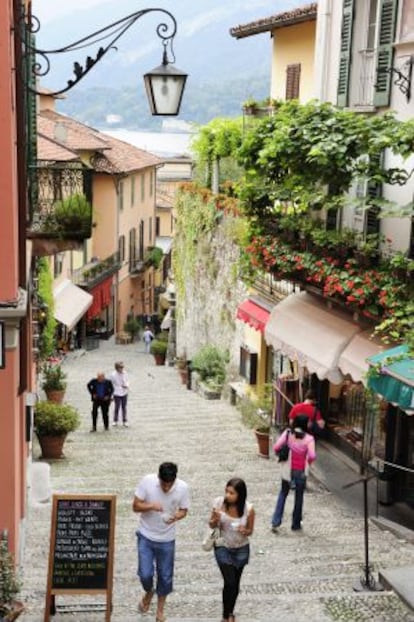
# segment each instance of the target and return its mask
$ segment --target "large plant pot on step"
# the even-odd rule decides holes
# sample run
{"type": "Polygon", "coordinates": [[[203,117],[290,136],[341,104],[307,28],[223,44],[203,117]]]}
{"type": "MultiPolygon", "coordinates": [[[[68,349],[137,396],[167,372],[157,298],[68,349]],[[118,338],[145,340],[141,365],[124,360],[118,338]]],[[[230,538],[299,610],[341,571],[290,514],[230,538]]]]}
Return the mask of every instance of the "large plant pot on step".
{"type": "Polygon", "coordinates": [[[38,436],[38,440],[42,451],[42,458],[49,459],[59,459],[63,457],[63,446],[67,435],[66,434],[62,436],[38,436]]]}
{"type": "Polygon", "coordinates": [[[263,458],[269,458],[270,433],[266,432],[256,429],[255,432],[256,438],[258,443],[259,453],[258,455],[263,458]]]}
{"type": "Polygon", "coordinates": [[[155,362],[156,365],[159,366],[165,365],[166,356],[167,355],[163,354],[154,353],[153,355],[155,362]]]}
{"type": "Polygon", "coordinates": [[[65,394],[65,390],[45,390],[46,396],[48,401],[53,402],[59,404],[63,403],[64,396],[65,394]]]}

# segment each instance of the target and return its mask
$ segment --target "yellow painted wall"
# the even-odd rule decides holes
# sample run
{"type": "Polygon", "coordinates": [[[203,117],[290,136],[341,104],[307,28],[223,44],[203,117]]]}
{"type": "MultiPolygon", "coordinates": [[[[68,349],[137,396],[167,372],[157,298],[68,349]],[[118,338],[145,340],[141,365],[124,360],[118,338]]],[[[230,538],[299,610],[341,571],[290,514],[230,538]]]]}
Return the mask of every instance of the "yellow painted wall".
{"type": "Polygon", "coordinates": [[[289,64],[301,63],[300,89],[299,100],[303,103],[315,97],[314,83],[314,57],[315,39],[316,21],[311,21],[275,30],[273,34],[272,66],[271,89],[271,97],[275,99],[285,99],[286,91],[286,69],[289,64]]]}
{"type": "Polygon", "coordinates": [[[255,351],[258,355],[257,374],[256,384],[254,388],[259,388],[266,380],[266,344],[262,333],[246,324],[244,324],[244,334],[243,345],[247,346],[251,350],[255,351]]]}

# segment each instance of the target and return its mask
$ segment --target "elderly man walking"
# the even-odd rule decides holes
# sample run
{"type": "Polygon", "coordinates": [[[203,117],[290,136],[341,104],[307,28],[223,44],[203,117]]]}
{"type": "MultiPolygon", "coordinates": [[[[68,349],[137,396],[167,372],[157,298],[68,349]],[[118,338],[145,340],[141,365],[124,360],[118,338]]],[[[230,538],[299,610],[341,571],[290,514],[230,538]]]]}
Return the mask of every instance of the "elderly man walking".
{"type": "Polygon", "coordinates": [[[110,403],[114,389],[112,382],[105,378],[105,374],[102,372],[98,372],[96,378],[91,379],[87,385],[87,388],[91,396],[92,402],[92,425],[91,432],[96,432],[97,428],[97,420],[99,407],[101,409],[104,428],[107,432],[109,428],[109,418],[108,414],[110,403]]]}

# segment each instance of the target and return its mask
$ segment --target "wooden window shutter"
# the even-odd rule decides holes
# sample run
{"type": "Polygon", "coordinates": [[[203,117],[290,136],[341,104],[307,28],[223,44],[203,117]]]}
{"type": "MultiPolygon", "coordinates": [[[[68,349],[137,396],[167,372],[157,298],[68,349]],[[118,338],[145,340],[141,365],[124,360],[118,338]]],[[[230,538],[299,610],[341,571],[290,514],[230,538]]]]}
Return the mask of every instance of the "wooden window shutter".
{"type": "Polygon", "coordinates": [[[286,73],[286,100],[299,99],[301,64],[292,64],[287,66],[286,73]]]}
{"type": "Polygon", "coordinates": [[[393,46],[397,17],[397,0],[381,0],[378,44],[377,57],[377,68],[376,81],[374,95],[374,106],[388,106],[390,101],[391,81],[391,75],[388,70],[392,67],[393,59],[393,46]]]}
{"type": "MultiPolygon", "coordinates": [[[[380,218],[379,220],[380,208],[376,205],[370,205],[371,199],[375,199],[382,196],[382,184],[374,180],[369,180],[367,184],[367,202],[370,207],[366,210],[365,217],[365,234],[376,234],[380,232],[380,218]]],[[[383,154],[379,154],[373,157],[374,162],[376,166],[380,166],[383,159],[383,154]]]]}
{"type": "Polygon", "coordinates": [[[410,239],[409,249],[408,254],[409,258],[414,259],[414,216],[411,220],[411,224],[410,239]]]}
{"type": "Polygon", "coordinates": [[[341,36],[339,71],[337,97],[337,105],[340,107],[344,107],[348,105],[348,96],[352,46],[353,23],[354,11],[354,0],[344,0],[343,5],[343,12],[341,36]]]}

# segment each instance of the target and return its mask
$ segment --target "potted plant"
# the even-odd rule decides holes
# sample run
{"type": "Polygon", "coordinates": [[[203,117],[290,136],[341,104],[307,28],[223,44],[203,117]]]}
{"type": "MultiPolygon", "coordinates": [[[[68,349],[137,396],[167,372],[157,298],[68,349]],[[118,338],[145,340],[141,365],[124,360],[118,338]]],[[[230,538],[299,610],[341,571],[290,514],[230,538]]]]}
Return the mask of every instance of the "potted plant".
{"type": "Polygon", "coordinates": [[[48,401],[40,401],[35,405],[34,412],[34,429],[38,438],[42,451],[42,458],[61,458],[64,442],[68,433],[77,429],[80,424],[80,418],[78,410],[69,404],[60,404],[48,401]]]}
{"type": "Polygon", "coordinates": [[[57,225],[57,231],[66,236],[75,234],[80,237],[89,237],[91,231],[92,219],[92,206],[83,194],[75,194],[58,201],[54,205],[53,216],[57,225]]]}
{"type": "Polygon", "coordinates": [[[45,363],[42,368],[42,378],[41,387],[45,392],[48,400],[57,403],[62,403],[67,384],[66,381],[66,374],[59,363],[45,363]]]}
{"type": "Polygon", "coordinates": [[[4,531],[0,538],[0,621],[9,622],[16,620],[18,616],[22,613],[24,608],[21,602],[15,600],[20,590],[20,582],[17,576],[13,558],[9,552],[7,538],[4,531]]]}
{"type": "Polygon", "coordinates": [[[254,115],[258,108],[258,103],[254,98],[250,97],[248,99],[244,101],[242,106],[243,110],[246,115],[254,115]]]}
{"type": "Polygon", "coordinates": [[[186,353],[184,353],[175,359],[175,364],[179,372],[182,384],[187,384],[189,371],[188,368],[186,353]]]}
{"type": "Polygon", "coordinates": [[[155,363],[160,366],[165,364],[166,355],[168,346],[168,341],[161,339],[157,337],[151,342],[150,347],[150,352],[154,357],[155,363]]]}
{"type": "Polygon", "coordinates": [[[226,376],[226,365],[229,358],[227,353],[222,351],[211,343],[202,347],[194,356],[191,363],[191,369],[198,373],[198,389],[201,394],[208,399],[220,399],[226,376]]]}
{"type": "Polygon", "coordinates": [[[138,319],[134,317],[129,317],[124,324],[123,328],[125,332],[126,332],[130,335],[132,343],[133,342],[134,342],[136,337],[139,335],[140,327],[140,323],[138,319]]]}
{"type": "Polygon", "coordinates": [[[273,407],[273,392],[271,383],[266,383],[259,389],[258,394],[244,397],[240,403],[240,407],[243,423],[254,430],[259,449],[258,456],[265,458],[269,458],[270,452],[270,446],[271,426],[273,407]]]}
{"type": "Polygon", "coordinates": [[[148,251],[145,257],[145,262],[147,266],[152,266],[156,269],[158,269],[162,261],[163,257],[163,252],[161,248],[157,247],[151,247],[148,251]]]}

